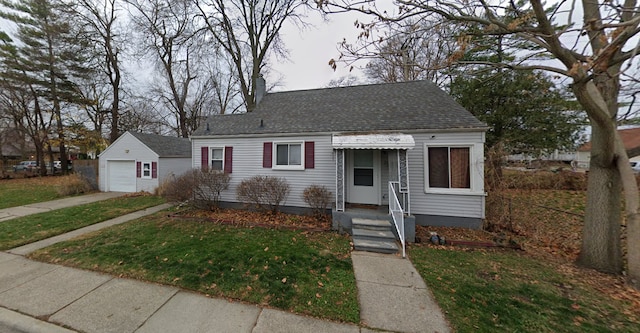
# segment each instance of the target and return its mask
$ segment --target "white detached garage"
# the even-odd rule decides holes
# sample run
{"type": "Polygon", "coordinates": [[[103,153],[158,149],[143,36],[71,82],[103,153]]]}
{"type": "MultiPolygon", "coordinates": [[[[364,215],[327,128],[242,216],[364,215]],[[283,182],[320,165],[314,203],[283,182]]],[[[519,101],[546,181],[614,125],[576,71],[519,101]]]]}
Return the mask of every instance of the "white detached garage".
{"type": "Polygon", "coordinates": [[[192,168],[190,139],[139,133],[128,131],[121,136],[104,151],[99,156],[99,186],[101,191],[108,192],[135,192],[142,191],[153,192],[168,177],[180,175],[192,168]]]}

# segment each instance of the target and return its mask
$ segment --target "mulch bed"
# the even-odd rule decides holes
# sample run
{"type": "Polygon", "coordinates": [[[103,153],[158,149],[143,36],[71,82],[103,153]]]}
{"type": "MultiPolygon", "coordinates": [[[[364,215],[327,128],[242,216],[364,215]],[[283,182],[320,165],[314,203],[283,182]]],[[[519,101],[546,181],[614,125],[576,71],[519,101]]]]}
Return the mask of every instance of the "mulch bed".
{"type": "Polygon", "coordinates": [[[177,212],[169,215],[170,218],[203,221],[208,221],[215,224],[236,226],[243,227],[257,227],[307,231],[316,232],[323,232],[331,230],[331,216],[327,215],[320,218],[313,216],[288,214],[280,212],[275,213],[267,212],[259,212],[235,209],[220,209],[216,211],[192,210],[190,209],[177,212]]]}

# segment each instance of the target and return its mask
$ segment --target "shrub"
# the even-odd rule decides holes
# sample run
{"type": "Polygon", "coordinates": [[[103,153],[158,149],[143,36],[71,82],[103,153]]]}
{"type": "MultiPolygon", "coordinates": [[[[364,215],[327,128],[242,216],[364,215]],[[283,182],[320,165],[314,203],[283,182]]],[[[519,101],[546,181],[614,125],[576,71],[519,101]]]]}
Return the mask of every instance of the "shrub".
{"type": "Polygon", "coordinates": [[[156,190],[157,194],[161,196],[170,202],[184,202],[192,200],[194,196],[193,191],[197,184],[197,174],[200,170],[193,169],[177,177],[174,175],[167,177],[165,181],[156,190]]]}
{"type": "Polygon", "coordinates": [[[286,180],[282,178],[267,176],[258,176],[260,175],[243,180],[237,188],[237,196],[240,201],[253,204],[259,209],[266,209],[267,206],[273,213],[277,212],[281,203],[285,200],[289,193],[290,188],[286,180]]]}
{"type": "Polygon", "coordinates": [[[198,208],[212,210],[218,209],[221,193],[228,188],[230,180],[230,175],[221,171],[209,169],[205,170],[198,170],[197,174],[196,185],[193,190],[194,192],[194,203],[198,208]]]}
{"type": "Polygon", "coordinates": [[[229,175],[215,170],[207,170],[193,169],[178,177],[172,177],[158,188],[158,194],[169,201],[176,202],[182,202],[189,201],[196,207],[201,209],[214,210],[218,208],[219,200],[222,192],[228,188],[230,177],[229,175]]]}
{"type": "Polygon", "coordinates": [[[320,217],[324,214],[329,205],[331,201],[331,193],[325,186],[315,185],[310,185],[304,190],[303,194],[303,198],[306,203],[311,207],[315,216],[320,217]]]}
{"type": "Polygon", "coordinates": [[[79,174],[72,174],[64,177],[67,177],[56,189],[59,195],[64,196],[72,195],[91,192],[92,188],[90,183],[86,178],[79,174]]]}

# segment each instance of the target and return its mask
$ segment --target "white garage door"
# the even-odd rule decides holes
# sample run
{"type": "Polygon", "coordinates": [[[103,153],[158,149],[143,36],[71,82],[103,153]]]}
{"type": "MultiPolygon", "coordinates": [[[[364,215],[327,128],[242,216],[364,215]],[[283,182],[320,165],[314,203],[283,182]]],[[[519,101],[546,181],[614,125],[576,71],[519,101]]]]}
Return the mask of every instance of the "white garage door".
{"type": "Polygon", "coordinates": [[[108,191],[119,192],[136,192],[136,176],[135,161],[107,161],[108,175],[108,191]]]}

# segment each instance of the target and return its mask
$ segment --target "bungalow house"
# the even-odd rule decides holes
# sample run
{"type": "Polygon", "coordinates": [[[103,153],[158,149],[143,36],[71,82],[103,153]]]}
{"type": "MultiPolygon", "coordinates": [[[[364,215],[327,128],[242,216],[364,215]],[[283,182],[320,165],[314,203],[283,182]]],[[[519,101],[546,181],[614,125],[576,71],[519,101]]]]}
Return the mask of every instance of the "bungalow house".
{"type": "MultiPolygon", "coordinates": [[[[640,162],[640,127],[636,128],[620,129],[618,131],[631,162],[640,162]]],[[[578,167],[588,169],[591,155],[591,142],[589,141],[579,147],[576,157],[577,165],[578,167]]]]}
{"type": "MultiPolygon", "coordinates": [[[[257,108],[250,113],[210,116],[191,136],[194,169],[207,165],[232,174],[229,189],[222,194],[222,202],[237,203],[236,186],[244,179],[257,175],[282,177],[289,183],[291,190],[283,209],[297,210],[309,208],[303,199],[303,192],[309,185],[323,185],[332,192],[334,228],[351,232],[351,212],[372,208],[394,206],[396,196],[406,218],[407,240],[412,241],[415,224],[479,228],[484,217],[485,195],[483,183],[485,132],[488,128],[434,84],[426,81],[407,82],[282,92],[264,94],[259,90],[257,108]]],[[[262,80],[257,87],[265,87],[262,80]]]]}
{"type": "Polygon", "coordinates": [[[191,144],[190,139],[139,133],[128,131],[122,135],[99,155],[99,187],[101,191],[126,192],[134,192],[145,191],[153,193],[162,182],[169,177],[179,175],[191,169],[191,144]]]}

